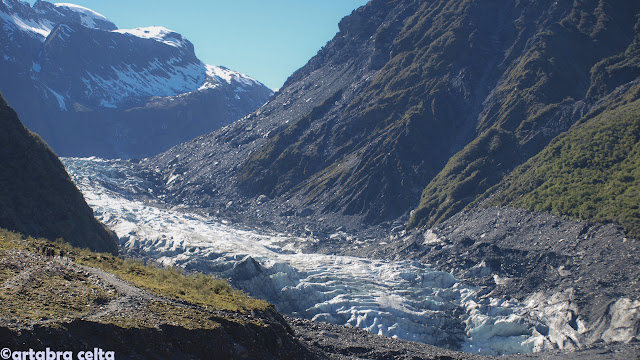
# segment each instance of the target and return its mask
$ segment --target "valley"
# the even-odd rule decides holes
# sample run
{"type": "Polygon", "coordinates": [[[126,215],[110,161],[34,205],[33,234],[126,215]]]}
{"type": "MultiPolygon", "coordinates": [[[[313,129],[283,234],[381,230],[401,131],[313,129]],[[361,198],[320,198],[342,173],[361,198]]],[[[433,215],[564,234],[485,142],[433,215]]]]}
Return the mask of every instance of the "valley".
{"type": "MultiPolygon", "coordinates": [[[[307,250],[324,239],[277,232],[264,228],[253,228],[198,214],[183,207],[171,207],[152,197],[154,185],[137,175],[131,162],[96,159],[65,158],[63,161],[97,218],[119,234],[121,247],[128,256],[140,256],[166,266],[178,266],[187,270],[212,274],[229,279],[232,284],[253,296],[270,302],[282,313],[305,319],[365,329],[373,333],[476,354],[491,355],[526,353],[557,349],[578,350],[598,342],[627,342],[635,337],[634,327],[639,320],[640,302],[621,297],[603,317],[595,318],[595,311],[585,313],[574,289],[550,287],[552,277],[546,277],[544,288],[521,287],[520,292],[500,286],[519,280],[514,272],[526,273],[525,264],[508,264],[509,256],[494,257],[490,253],[480,257],[468,256],[464,263],[447,261],[457,257],[455,253],[464,253],[446,228],[436,230],[443,238],[430,231],[408,234],[403,238],[392,241],[386,238],[363,241],[338,232],[328,237],[347,237],[342,249],[331,254],[312,253],[307,250]],[[363,257],[349,254],[356,245],[363,249],[377,249],[377,256],[363,257]],[[403,249],[385,249],[400,245],[403,249]],[[455,278],[453,273],[466,279],[455,278]]],[[[556,271],[567,279],[573,269],[561,267],[556,271]]],[[[478,244],[495,234],[476,234],[478,244]]],[[[545,267],[552,264],[539,259],[538,266],[545,267]]],[[[469,233],[468,226],[453,231],[469,233]]],[[[571,242],[569,231],[559,229],[571,242]]],[[[523,221],[524,233],[529,224],[523,221]]]]}
{"type": "Polygon", "coordinates": [[[193,44],[179,33],[160,26],[120,29],[105,16],[79,5],[0,0],[0,139],[0,274],[3,300],[0,333],[15,345],[42,346],[44,338],[58,344],[114,343],[127,357],[207,357],[221,347],[220,358],[396,359],[485,359],[638,358],[640,349],[640,2],[603,0],[554,1],[372,0],[339,21],[337,34],[274,92],[248,75],[200,61],[193,44]],[[58,259],[41,248],[60,250],[58,259]]]}

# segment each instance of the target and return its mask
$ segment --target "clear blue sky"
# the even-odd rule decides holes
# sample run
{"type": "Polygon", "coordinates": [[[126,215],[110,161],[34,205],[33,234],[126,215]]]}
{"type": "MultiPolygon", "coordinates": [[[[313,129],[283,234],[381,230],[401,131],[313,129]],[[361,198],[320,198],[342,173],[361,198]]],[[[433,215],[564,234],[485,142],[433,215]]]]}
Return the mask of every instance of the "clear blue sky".
{"type": "MultiPolygon", "coordinates": [[[[59,0],[50,2],[66,2],[84,6],[104,15],[122,29],[149,26],[163,26],[181,34],[194,44],[197,56],[205,63],[224,66],[251,76],[273,89],[279,89],[289,75],[302,66],[337,33],[339,20],[367,2],[367,0],[189,0],[182,1],[167,0],[59,0]]],[[[36,0],[28,0],[32,5],[36,0]]]]}

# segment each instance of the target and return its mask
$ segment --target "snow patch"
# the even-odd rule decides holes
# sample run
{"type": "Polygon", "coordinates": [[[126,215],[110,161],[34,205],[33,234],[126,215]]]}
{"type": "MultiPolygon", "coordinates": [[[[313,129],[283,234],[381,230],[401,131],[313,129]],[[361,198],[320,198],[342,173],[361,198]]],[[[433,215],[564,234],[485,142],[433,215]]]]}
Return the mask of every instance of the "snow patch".
{"type": "Polygon", "coordinates": [[[204,80],[206,76],[206,71],[201,63],[192,63],[182,64],[181,59],[175,57],[162,62],[157,58],[147,64],[141,69],[135,68],[130,64],[120,64],[112,67],[102,75],[88,73],[81,79],[86,88],[84,93],[97,94],[104,98],[104,102],[111,104],[115,106],[130,97],[135,96],[158,96],[167,97],[195,91],[204,80]]]}
{"type": "Polygon", "coordinates": [[[106,108],[113,108],[113,109],[117,108],[117,106],[109,102],[104,99],[102,99],[100,103],[100,106],[106,108]]]}
{"type": "Polygon", "coordinates": [[[170,46],[181,48],[185,46],[187,42],[181,35],[169,29],[159,26],[153,26],[149,27],[140,27],[132,29],[126,29],[112,30],[115,32],[129,35],[145,39],[151,39],[170,46]]]}
{"type": "Polygon", "coordinates": [[[66,8],[79,14],[81,18],[82,24],[83,26],[91,28],[98,28],[95,21],[98,20],[105,21],[109,22],[109,20],[104,16],[88,8],[73,4],[67,3],[57,3],[53,6],[66,8]]]}
{"type": "MultiPolygon", "coordinates": [[[[244,74],[220,66],[206,65],[207,77],[217,81],[218,82],[225,82],[231,85],[236,85],[236,91],[244,91],[243,87],[249,87],[254,86],[259,84],[258,81],[244,74]]],[[[206,82],[201,88],[208,86],[206,82]]]]}
{"type": "Polygon", "coordinates": [[[25,32],[37,38],[43,42],[50,33],[55,25],[48,21],[43,20],[38,22],[33,20],[28,19],[24,19],[16,15],[11,15],[0,11],[0,18],[4,19],[7,24],[12,25],[14,29],[25,32]]]}
{"type": "Polygon", "coordinates": [[[55,91],[47,87],[47,90],[53,94],[58,103],[60,110],[67,111],[66,102],[63,96],[58,93],[55,91]]]}
{"type": "Polygon", "coordinates": [[[429,229],[424,233],[423,238],[424,238],[423,245],[431,245],[440,243],[444,242],[430,229],[429,229]]]}
{"type": "Polygon", "coordinates": [[[170,176],[166,184],[167,185],[169,185],[179,178],[180,178],[180,175],[179,174],[175,174],[171,176],[170,176]]]}

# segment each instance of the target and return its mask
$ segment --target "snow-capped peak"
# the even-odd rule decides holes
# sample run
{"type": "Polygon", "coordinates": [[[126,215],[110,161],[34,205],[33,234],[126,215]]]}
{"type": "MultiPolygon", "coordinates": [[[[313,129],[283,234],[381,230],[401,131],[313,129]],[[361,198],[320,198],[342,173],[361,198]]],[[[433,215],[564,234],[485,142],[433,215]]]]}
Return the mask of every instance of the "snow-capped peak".
{"type": "Polygon", "coordinates": [[[17,31],[23,32],[44,42],[56,25],[64,23],[78,23],[85,27],[95,29],[108,30],[106,31],[117,29],[115,25],[104,16],[90,9],[78,5],[67,3],[60,3],[54,4],[44,1],[37,1],[32,7],[29,3],[19,0],[0,0],[6,6],[6,10],[0,11],[0,22],[4,23],[3,29],[11,34],[17,31]]]}
{"type": "Polygon", "coordinates": [[[78,5],[67,3],[57,3],[53,5],[57,8],[63,7],[73,11],[80,14],[81,20],[83,25],[90,28],[97,28],[95,20],[110,22],[106,17],[98,13],[93,10],[78,5]]]}
{"type": "MultiPolygon", "coordinates": [[[[223,81],[229,84],[232,84],[232,82],[240,83],[241,86],[250,86],[258,84],[258,81],[246,75],[229,69],[221,66],[206,65],[207,73],[207,78],[212,78],[221,82],[223,81]]],[[[202,85],[206,87],[206,84],[202,85]]]]}
{"type": "Polygon", "coordinates": [[[126,29],[114,30],[114,32],[131,35],[142,38],[151,39],[155,40],[174,47],[183,47],[187,41],[179,34],[169,29],[159,26],[152,26],[148,27],[140,27],[132,29],[126,29]]]}

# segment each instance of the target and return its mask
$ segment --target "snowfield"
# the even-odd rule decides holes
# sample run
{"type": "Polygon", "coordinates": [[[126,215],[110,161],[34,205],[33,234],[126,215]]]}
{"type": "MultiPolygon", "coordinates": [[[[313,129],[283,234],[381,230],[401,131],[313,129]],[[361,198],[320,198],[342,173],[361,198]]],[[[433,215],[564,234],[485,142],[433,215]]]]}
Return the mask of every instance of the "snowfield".
{"type": "MultiPolygon", "coordinates": [[[[93,159],[64,158],[63,163],[99,219],[118,234],[122,247],[129,252],[143,252],[160,263],[213,274],[229,279],[235,285],[255,297],[271,301],[280,312],[304,318],[363,328],[373,333],[481,354],[501,354],[528,353],[554,348],[563,348],[567,342],[579,342],[580,331],[587,331],[588,324],[580,323],[576,330],[566,324],[572,313],[570,294],[556,294],[553,298],[540,294],[523,303],[490,297],[484,288],[465,285],[448,273],[436,270],[425,264],[406,261],[384,261],[342,256],[301,253],[291,244],[302,241],[319,241],[312,238],[294,238],[286,234],[241,230],[223,222],[177,209],[152,206],[137,200],[135,195],[152,193],[152,185],[133,175],[124,162],[93,159]]],[[[616,306],[626,309],[619,317],[637,316],[639,304],[623,302],[616,306]]],[[[622,336],[618,333],[611,333],[611,337],[622,336]]],[[[438,241],[430,235],[429,241],[438,241]]]]}

